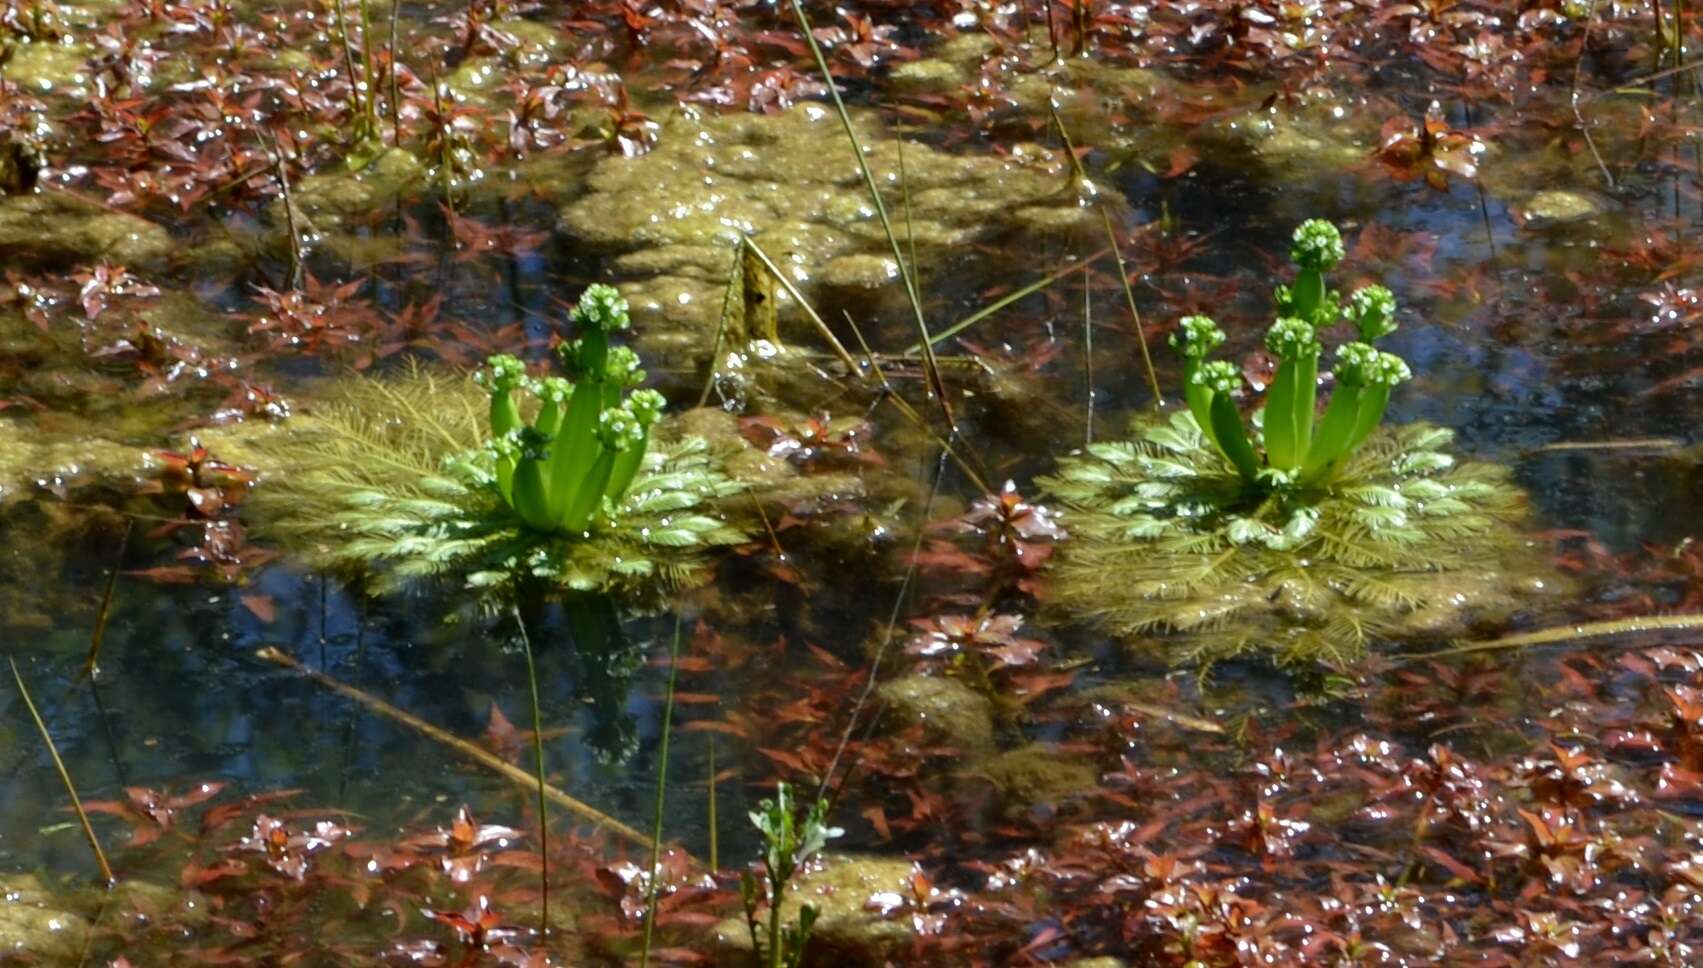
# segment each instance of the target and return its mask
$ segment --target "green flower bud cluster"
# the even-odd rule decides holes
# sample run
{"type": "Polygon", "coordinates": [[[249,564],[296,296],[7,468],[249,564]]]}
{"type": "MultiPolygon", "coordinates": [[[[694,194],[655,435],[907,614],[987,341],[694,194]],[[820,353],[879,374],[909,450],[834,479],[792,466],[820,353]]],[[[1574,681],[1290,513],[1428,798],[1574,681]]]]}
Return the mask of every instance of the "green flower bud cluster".
{"type": "Polygon", "coordinates": [[[664,398],[653,390],[634,389],[646,378],[638,357],[629,347],[608,345],[608,334],[629,327],[629,306],[614,288],[598,284],[588,288],[570,315],[580,337],[563,345],[560,355],[575,381],[553,375],[533,380],[515,356],[493,355],[477,379],[491,393],[489,450],[495,463],[494,487],[527,528],[549,533],[578,535],[613,509],[631,485],[643,461],[651,430],[666,406],[664,398]],[[515,391],[529,393],[537,403],[531,423],[524,422],[515,391]]]}
{"type": "Polygon", "coordinates": [[[1206,358],[1226,337],[1208,316],[1184,316],[1170,342],[1185,360],[1185,395],[1192,415],[1206,437],[1252,488],[1293,487],[1304,489],[1327,482],[1380,424],[1391,387],[1412,377],[1402,359],[1370,345],[1396,329],[1396,300],[1387,288],[1373,284],[1351,294],[1345,311],[1338,293],[1326,287],[1323,273],[1338,265],[1346,253],[1339,230],[1329,222],[1313,218],[1301,224],[1294,233],[1291,254],[1298,271],[1293,285],[1275,287],[1279,315],[1264,335],[1266,348],[1278,358],[1278,368],[1266,396],[1262,453],[1255,449],[1255,435],[1244,425],[1233,398],[1243,383],[1235,364],[1206,358]],[[1336,368],[1337,388],[1321,420],[1317,413],[1318,362],[1321,350],[1319,331],[1347,315],[1361,338],[1338,349],[1336,368]]]}

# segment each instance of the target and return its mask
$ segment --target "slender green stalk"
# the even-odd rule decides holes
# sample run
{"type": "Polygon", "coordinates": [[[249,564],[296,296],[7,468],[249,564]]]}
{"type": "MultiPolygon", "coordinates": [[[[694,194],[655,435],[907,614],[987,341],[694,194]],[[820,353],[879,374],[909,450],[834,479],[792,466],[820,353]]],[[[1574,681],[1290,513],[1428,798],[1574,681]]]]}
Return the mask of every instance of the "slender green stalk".
{"type": "Polygon", "coordinates": [[[547,936],[550,932],[549,883],[549,844],[545,762],[542,742],[543,732],[539,692],[533,651],[523,616],[517,606],[513,611],[525,655],[530,694],[532,725],[532,742],[537,780],[537,807],[539,815],[541,900],[542,914],[542,933],[547,936]]]}
{"type": "Polygon", "coordinates": [[[389,53],[388,64],[391,119],[393,130],[393,145],[400,147],[401,142],[400,125],[400,104],[398,74],[398,25],[401,0],[392,0],[391,14],[389,20],[389,53]]]}
{"type": "Polygon", "coordinates": [[[13,659],[8,658],[16,685],[54,763],[100,869],[105,884],[109,887],[115,883],[116,879],[80,800],[71,777],[60,756],[44,721],[36,707],[13,659]]]}
{"type": "Polygon", "coordinates": [[[741,241],[738,245],[733,246],[733,257],[728,284],[724,291],[724,297],[717,327],[713,339],[708,373],[697,404],[700,409],[706,406],[715,381],[719,366],[722,344],[731,307],[731,298],[741,276],[742,250],[745,243],[741,241]]]}
{"type": "MultiPolygon", "coordinates": [[[[1162,396],[1131,283],[1107,206],[1096,198],[1095,205],[1101,217],[1102,227],[1113,255],[1127,306],[1135,326],[1135,333],[1152,395],[1152,404],[1156,412],[1162,410],[1162,396]]],[[[1055,105],[1049,99],[1049,111],[1063,142],[1079,183],[1085,189],[1092,186],[1076,153],[1074,144],[1055,105]]]]}
{"type": "Polygon", "coordinates": [[[659,749],[659,759],[654,812],[646,917],[641,954],[641,968],[648,968],[659,893],[660,856],[666,795],[666,782],[681,634],[681,618],[677,613],[673,633],[670,654],[670,664],[659,749]]]}
{"type": "MultiPolygon", "coordinates": [[[[933,342],[936,346],[1022,299],[1044,289],[1080,268],[1087,268],[1114,251],[1108,246],[1086,257],[1081,263],[1067,265],[1052,272],[1038,280],[1008,294],[956,322],[934,335],[933,342]]],[[[907,348],[901,355],[912,356],[921,352],[922,344],[915,344],[907,348]]]]}
{"type": "Polygon", "coordinates": [[[128,517],[112,569],[106,582],[94,629],[91,635],[90,651],[73,685],[79,684],[93,675],[102,649],[117,581],[122,569],[123,559],[134,524],[134,519],[128,517]]]}
{"type": "Polygon", "coordinates": [[[883,199],[825,57],[816,39],[800,0],[790,0],[802,33],[813,54],[852,148],[860,172],[875,207],[894,260],[900,271],[911,306],[932,394],[937,395],[948,426],[955,429],[956,423],[932,348],[933,342],[930,336],[915,279],[908,269],[883,199]]]}
{"type": "Polygon", "coordinates": [[[709,838],[709,864],[711,872],[719,870],[719,839],[717,797],[716,742],[712,732],[708,737],[708,814],[707,819],[709,838]]]}

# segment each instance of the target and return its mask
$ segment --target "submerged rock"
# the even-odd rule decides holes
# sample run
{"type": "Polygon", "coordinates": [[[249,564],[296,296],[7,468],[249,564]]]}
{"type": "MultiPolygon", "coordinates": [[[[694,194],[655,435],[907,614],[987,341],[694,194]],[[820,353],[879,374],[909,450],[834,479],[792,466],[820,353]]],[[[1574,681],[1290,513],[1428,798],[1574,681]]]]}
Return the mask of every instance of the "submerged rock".
{"type": "Polygon", "coordinates": [[[1602,204],[1584,193],[1561,189],[1553,189],[1537,192],[1520,209],[1527,227],[1540,228],[1583,221],[1593,218],[1603,211],[1602,204]]]}
{"type": "Polygon", "coordinates": [[[51,190],[0,198],[0,259],[21,266],[51,266],[68,263],[107,261],[133,269],[155,267],[166,262],[176,245],[167,230],[142,218],[105,207],[63,191],[51,190]]]}
{"type": "Polygon", "coordinates": [[[901,732],[920,725],[929,742],[956,748],[967,753],[985,753],[994,746],[993,707],[988,698],[951,678],[914,674],[887,681],[880,686],[877,693],[883,707],[883,726],[891,732],[901,732]]]}
{"type": "Polygon", "coordinates": [[[1099,771],[1090,762],[1062,754],[1050,745],[1037,743],[997,754],[981,761],[964,773],[964,777],[984,780],[992,785],[1002,813],[1012,820],[1037,811],[1055,810],[1071,801],[1093,794],[1099,787],[1099,771]]]}
{"type": "MultiPolygon", "coordinates": [[[[796,877],[781,909],[785,923],[796,924],[799,908],[808,902],[819,914],[806,948],[803,964],[809,968],[878,968],[900,953],[916,937],[912,921],[903,917],[889,919],[881,913],[882,907],[869,904],[879,894],[912,895],[912,879],[920,870],[913,862],[898,858],[843,855],[825,855],[796,877]]],[[[733,917],[716,924],[708,941],[714,964],[731,968],[744,968],[751,964],[753,946],[745,919],[733,917]]]]}

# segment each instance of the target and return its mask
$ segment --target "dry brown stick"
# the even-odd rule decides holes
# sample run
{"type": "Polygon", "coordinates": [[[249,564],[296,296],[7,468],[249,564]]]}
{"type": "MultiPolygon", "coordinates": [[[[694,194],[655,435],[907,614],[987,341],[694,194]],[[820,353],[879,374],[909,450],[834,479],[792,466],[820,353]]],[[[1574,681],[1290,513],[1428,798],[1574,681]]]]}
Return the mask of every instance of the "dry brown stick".
{"type": "Polygon", "coordinates": [[[60,776],[102,874],[105,884],[110,886],[117,881],[80,800],[71,777],[60,756],[44,721],[32,700],[14,660],[8,659],[11,670],[20,693],[60,776]]]}
{"type": "Polygon", "coordinates": [[[381,715],[398,722],[444,745],[529,791],[542,789],[545,796],[562,808],[588,822],[608,830],[635,845],[648,849],[653,845],[650,837],[547,783],[532,774],[509,763],[489,751],[456,736],[424,720],[324,673],[310,668],[275,647],[265,646],[255,652],[256,657],[299,673],[320,685],[356,702],[381,715]]]}

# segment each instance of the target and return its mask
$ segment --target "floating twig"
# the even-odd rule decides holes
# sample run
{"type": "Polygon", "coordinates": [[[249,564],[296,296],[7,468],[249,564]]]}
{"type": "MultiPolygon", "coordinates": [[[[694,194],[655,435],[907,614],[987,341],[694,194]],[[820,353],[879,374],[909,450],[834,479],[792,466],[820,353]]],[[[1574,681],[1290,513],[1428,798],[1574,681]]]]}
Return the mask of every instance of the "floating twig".
{"type": "Polygon", "coordinates": [[[549,860],[548,817],[546,791],[546,770],[543,749],[543,733],[538,685],[532,646],[523,617],[517,605],[513,610],[525,656],[530,694],[532,722],[532,740],[537,780],[537,807],[539,815],[541,898],[541,913],[542,933],[547,936],[550,930],[548,864],[549,860]]]}

